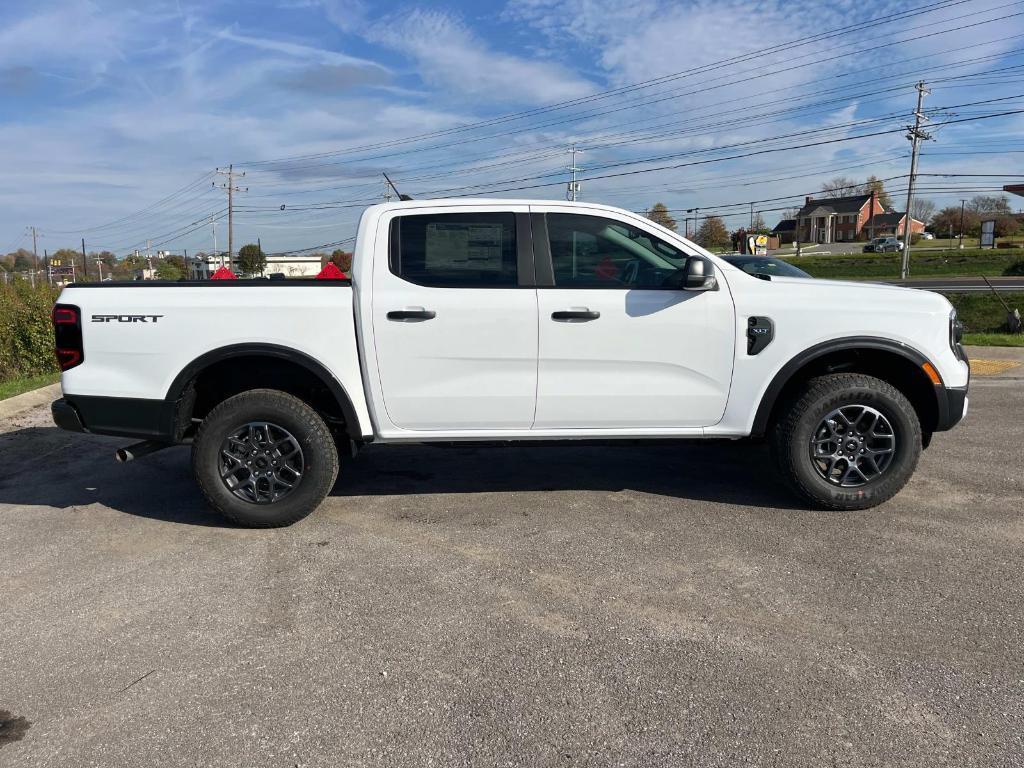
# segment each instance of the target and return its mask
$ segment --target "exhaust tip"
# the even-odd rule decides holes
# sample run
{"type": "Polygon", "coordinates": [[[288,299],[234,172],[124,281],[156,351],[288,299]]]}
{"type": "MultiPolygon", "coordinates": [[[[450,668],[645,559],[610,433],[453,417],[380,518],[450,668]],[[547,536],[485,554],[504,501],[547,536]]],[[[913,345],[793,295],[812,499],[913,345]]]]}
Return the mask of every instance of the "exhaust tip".
{"type": "Polygon", "coordinates": [[[115,451],[115,457],[116,461],[120,463],[124,463],[132,461],[134,458],[133,454],[128,450],[124,448],[120,448],[115,451]]]}

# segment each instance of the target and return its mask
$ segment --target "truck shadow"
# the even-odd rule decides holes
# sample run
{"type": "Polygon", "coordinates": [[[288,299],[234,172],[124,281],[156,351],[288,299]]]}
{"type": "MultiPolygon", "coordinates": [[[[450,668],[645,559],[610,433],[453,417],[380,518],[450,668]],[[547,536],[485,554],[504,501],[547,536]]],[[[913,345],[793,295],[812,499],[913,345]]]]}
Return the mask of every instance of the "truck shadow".
{"type": "MultiPolygon", "coordinates": [[[[629,490],[697,501],[796,509],[793,498],[774,478],[774,470],[764,446],[723,442],[662,442],[601,445],[431,446],[370,446],[353,459],[343,458],[341,474],[331,494],[334,498],[391,495],[421,495],[490,492],[616,491],[629,490]]],[[[88,514],[93,504],[131,515],[187,525],[229,527],[229,523],[209,509],[192,479],[188,447],[174,447],[127,464],[116,464],[112,452],[126,440],[88,435],[72,435],[50,427],[32,427],[0,434],[0,455],[6,470],[0,477],[0,504],[50,507],[88,514]]]]}
{"type": "Polygon", "coordinates": [[[615,492],[627,490],[692,500],[793,509],[800,508],[786,489],[775,480],[775,470],[765,446],[748,442],[712,441],[679,441],[635,442],[624,441],[605,444],[482,446],[467,445],[437,446],[369,446],[354,459],[344,462],[332,496],[498,492],[602,491],[615,492]]]}

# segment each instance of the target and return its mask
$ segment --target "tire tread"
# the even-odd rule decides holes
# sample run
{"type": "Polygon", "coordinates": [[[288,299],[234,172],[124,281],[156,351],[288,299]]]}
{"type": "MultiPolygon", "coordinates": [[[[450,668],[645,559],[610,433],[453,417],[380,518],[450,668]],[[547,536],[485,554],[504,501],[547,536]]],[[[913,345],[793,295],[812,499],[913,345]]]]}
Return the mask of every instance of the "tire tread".
{"type": "MultiPolygon", "coordinates": [[[[318,459],[327,461],[329,482],[322,483],[319,495],[321,499],[330,491],[339,470],[339,460],[333,436],[323,420],[311,407],[298,397],[279,390],[269,389],[252,389],[229,398],[214,406],[200,424],[191,448],[192,463],[198,480],[197,453],[206,435],[224,415],[232,410],[248,408],[256,405],[265,406],[270,399],[276,407],[287,412],[299,421],[305,422],[320,443],[331,447],[318,459]]],[[[289,526],[309,515],[314,509],[298,508],[287,514],[274,518],[258,519],[243,515],[220,503],[210,494],[205,484],[201,480],[198,484],[206,501],[221,514],[236,524],[251,528],[272,528],[289,526]]]]}
{"type": "Polygon", "coordinates": [[[894,400],[906,414],[913,415],[912,422],[917,427],[916,434],[909,437],[912,441],[916,440],[917,447],[910,469],[912,473],[920,453],[921,434],[915,410],[902,392],[884,380],[863,373],[838,373],[824,375],[811,379],[787,402],[783,404],[780,417],[771,431],[770,446],[784,480],[799,496],[821,508],[835,511],[866,508],[888,501],[902,489],[904,483],[891,483],[880,493],[876,491],[871,495],[869,504],[858,505],[826,497],[806,482],[798,470],[793,451],[789,449],[800,422],[804,415],[814,404],[831,395],[852,389],[870,390],[894,400]]]}

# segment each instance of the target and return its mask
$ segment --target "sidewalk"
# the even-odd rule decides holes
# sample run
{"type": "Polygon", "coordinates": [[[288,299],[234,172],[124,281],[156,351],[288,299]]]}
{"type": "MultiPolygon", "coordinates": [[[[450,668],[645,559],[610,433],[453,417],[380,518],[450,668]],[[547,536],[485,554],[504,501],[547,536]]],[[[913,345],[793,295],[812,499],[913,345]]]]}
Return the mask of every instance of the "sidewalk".
{"type": "Polygon", "coordinates": [[[0,401],[0,420],[4,420],[22,412],[41,405],[47,404],[61,397],[61,387],[59,383],[47,386],[5,399],[0,401]]]}

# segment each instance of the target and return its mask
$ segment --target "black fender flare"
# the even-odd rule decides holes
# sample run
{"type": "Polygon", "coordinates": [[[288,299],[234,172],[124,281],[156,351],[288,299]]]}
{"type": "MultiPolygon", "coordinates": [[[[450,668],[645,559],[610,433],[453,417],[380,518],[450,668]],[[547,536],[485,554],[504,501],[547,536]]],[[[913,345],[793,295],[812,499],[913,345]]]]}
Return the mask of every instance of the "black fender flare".
{"type": "MultiPolygon", "coordinates": [[[[912,363],[921,371],[921,375],[927,377],[923,367],[926,363],[932,365],[927,357],[911,346],[885,338],[862,336],[835,339],[820,343],[801,352],[786,363],[775,376],[765,391],[758,406],[751,431],[751,437],[761,437],[766,433],[770,417],[778,399],[784,388],[797,371],[809,363],[826,355],[839,351],[863,349],[878,350],[897,354],[912,363]]],[[[941,423],[947,403],[944,385],[934,385],[935,390],[937,411],[941,423]]]]}
{"type": "Polygon", "coordinates": [[[345,430],[352,440],[363,440],[360,422],[351,399],[344,387],[330,371],[317,360],[306,354],[284,346],[266,343],[242,343],[221,347],[208,351],[186,365],[173,380],[166,394],[165,402],[177,404],[185,394],[187,387],[200,373],[211,365],[232,358],[258,356],[285,360],[300,365],[319,379],[334,396],[345,419],[345,430]]]}

